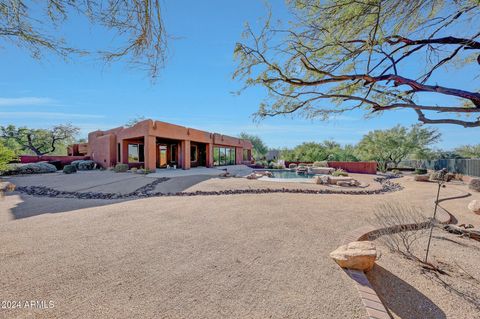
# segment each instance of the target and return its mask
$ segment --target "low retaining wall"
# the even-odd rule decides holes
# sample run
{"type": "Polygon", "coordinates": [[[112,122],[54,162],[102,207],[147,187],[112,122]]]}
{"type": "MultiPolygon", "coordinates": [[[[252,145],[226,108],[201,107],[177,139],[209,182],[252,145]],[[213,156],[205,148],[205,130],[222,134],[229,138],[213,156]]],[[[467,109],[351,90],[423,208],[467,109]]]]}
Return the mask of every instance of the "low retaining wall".
{"type": "MultiPolygon", "coordinates": [[[[346,171],[351,173],[372,174],[377,174],[377,162],[355,162],[333,161],[327,161],[329,167],[332,167],[338,169],[340,168],[346,171]]],[[[313,162],[305,162],[285,161],[285,165],[287,169],[290,164],[294,164],[298,165],[300,163],[309,164],[313,164],[313,162]]]]}
{"type": "MultiPolygon", "coordinates": [[[[379,297],[363,271],[348,269],[343,269],[348,276],[353,280],[357,291],[359,294],[369,318],[390,319],[391,317],[386,307],[379,297]]],[[[385,228],[377,228],[370,225],[358,228],[346,234],[343,241],[343,244],[347,244],[353,241],[364,241],[373,240],[385,234],[393,233],[426,227],[430,226],[430,222],[417,224],[399,225],[397,227],[385,228]]],[[[445,201],[468,197],[472,195],[470,193],[461,191],[459,195],[439,199],[437,203],[442,210],[438,210],[436,218],[437,222],[441,224],[449,224],[456,220],[440,203],[445,201]]]]}
{"type": "Polygon", "coordinates": [[[52,161],[60,161],[62,165],[62,166],[70,164],[72,161],[79,160],[87,160],[91,158],[88,156],[51,156],[47,155],[41,156],[21,155],[20,158],[20,162],[24,164],[40,162],[45,161],[47,162],[52,161]]]}

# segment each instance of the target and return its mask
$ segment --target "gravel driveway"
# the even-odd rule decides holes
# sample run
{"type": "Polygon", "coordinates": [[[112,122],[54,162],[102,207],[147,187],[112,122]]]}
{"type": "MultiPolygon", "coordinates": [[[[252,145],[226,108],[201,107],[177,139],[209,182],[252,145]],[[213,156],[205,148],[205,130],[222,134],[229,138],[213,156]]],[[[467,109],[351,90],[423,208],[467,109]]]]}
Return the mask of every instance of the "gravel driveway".
{"type": "MultiPolygon", "coordinates": [[[[294,194],[238,195],[152,198],[88,207],[72,211],[69,206],[64,213],[46,214],[0,223],[0,282],[1,300],[28,300],[53,301],[53,308],[0,310],[0,318],[364,318],[365,312],[350,280],[327,255],[341,242],[345,232],[364,225],[381,201],[402,200],[430,210],[436,185],[423,184],[416,188],[411,188],[412,182],[405,181],[406,190],[382,195],[316,195],[294,194]]],[[[22,196],[21,201],[34,205],[45,198],[22,196]]],[[[18,195],[8,196],[0,208],[12,201],[18,195]]]]}

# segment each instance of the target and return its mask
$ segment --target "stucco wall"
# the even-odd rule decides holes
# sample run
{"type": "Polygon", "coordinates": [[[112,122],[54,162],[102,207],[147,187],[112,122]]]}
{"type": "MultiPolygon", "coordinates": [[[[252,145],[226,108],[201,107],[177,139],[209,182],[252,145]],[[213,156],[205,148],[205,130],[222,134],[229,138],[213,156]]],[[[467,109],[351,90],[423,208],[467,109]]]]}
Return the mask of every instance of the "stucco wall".
{"type": "Polygon", "coordinates": [[[99,164],[105,167],[114,166],[117,160],[117,143],[121,143],[122,162],[126,162],[126,146],[129,139],[141,139],[148,140],[145,150],[145,167],[152,169],[156,168],[156,147],[154,143],[156,137],[160,138],[181,141],[188,141],[188,144],[184,143],[183,147],[179,147],[184,151],[181,157],[182,166],[187,169],[190,167],[189,158],[190,149],[188,145],[192,142],[202,143],[206,144],[207,152],[207,156],[206,160],[207,166],[213,164],[213,155],[211,151],[214,144],[225,146],[236,147],[237,149],[236,164],[243,162],[243,149],[251,149],[252,145],[249,141],[224,135],[211,133],[195,129],[159,121],[148,120],[144,120],[131,127],[120,127],[105,131],[96,131],[89,134],[89,138],[88,155],[99,164]]]}

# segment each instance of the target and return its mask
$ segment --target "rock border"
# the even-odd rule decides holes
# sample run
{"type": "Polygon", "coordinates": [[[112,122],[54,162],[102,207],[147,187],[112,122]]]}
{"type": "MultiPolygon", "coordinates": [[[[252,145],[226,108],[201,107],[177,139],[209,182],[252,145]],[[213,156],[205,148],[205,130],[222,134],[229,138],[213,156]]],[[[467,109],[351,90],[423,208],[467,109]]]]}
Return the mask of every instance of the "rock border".
{"type": "Polygon", "coordinates": [[[273,189],[269,188],[259,189],[241,189],[214,191],[203,191],[170,193],[154,192],[155,186],[160,183],[167,181],[170,178],[160,178],[130,193],[125,194],[115,193],[83,192],[62,191],[43,186],[25,186],[17,187],[16,191],[29,195],[41,197],[69,198],[84,199],[103,199],[107,200],[118,199],[128,199],[158,197],[189,196],[208,196],[229,195],[252,194],[290,193],[299,194],[331,194],[354,195],[374,195],[394,192],[403,189],[401,185],[393,182],[388,179],[375,179],[382,187],[378,189],[364,190],[357,190],[347,189],[343,190],[321,189],[317,190],[311,189],[297,189],[283,188],[273,189]]]}
{"type": "MultiPolygon", "coordinates": [[[[355,282],[355,286],[369,318],[374,319],[391,319],[389,312],[379,297],[363,271],[348,269],[343,269],[348,276],[355,282]]],[[[428,222],[426,223],[399,225],[395,227],[385,228],[376,228],[373,226],[364,226],[353,230],[347,233],[343,240],[343,245],[353,241],[362,241],[373,240],[385,234],[398,232],[426,227],[431,224],[428,222]]],[[[445,201],[469,197],[471,193],[462,191],[460,195],[442,198],[438,200],[438,206],[443,209],[437,212],[436,221],[441,224],[450,224],[456,221],[456,218],[447,211],[447,210],[439,204],[445,201]]]]}

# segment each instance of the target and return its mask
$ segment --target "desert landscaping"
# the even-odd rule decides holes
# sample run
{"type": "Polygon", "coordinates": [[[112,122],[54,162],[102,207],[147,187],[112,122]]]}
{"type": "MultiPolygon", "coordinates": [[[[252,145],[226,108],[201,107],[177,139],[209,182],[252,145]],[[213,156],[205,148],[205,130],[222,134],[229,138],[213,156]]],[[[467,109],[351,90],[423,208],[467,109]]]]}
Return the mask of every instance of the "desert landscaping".
{"type": "MultiPolygon", "coordinates": [[[[80,171],[75,175],[55,173],[6,177],[18,189],[1,200],[0,233],[2,261],[0,272],[5,298],[29,299],[34,291],[41,291],[44,298],[55,302],[55,308],[29,311],[31,315],[41,318],[85,317],[98,318],[115,316],[141,318],[158,315],[189,318],[260,317],[323,318],[333,314],[337,317],[365,318],[365,309],[352,281],[329,256],[349,232],[375,223],[375,213],[383,203],[407,203],[425,212],[431,212],[437,183],[419,182],[411,175],[390,179],[398,187],[386,192],[364,194],[355,192],[382,188],[373,175],[350,174],[369,187],[344,193],[303,193],[303,191],[342,190],[312,183],[284,182],[220,176],[194,175],[167,179],[104,171],[80,171]],[[50,196],[48,192],[28,195],[29,187],[41,185],[59,191],[127,194],[158,181],[147,199],[143,193],[125,198],[93,199],[64,196],[50,196]],[[166,189],[164,183],[179,193],[165,196],[155,193],[166,189]],[[250,190],[246,193],[233,193],[237,190],[250,190]]],[[[447,274],[436,273],[392,251],[378,238],[375,242],[381,256],[367,276],[393,318],[415,318],[420,312],[424,318],[474,318],[478,310],[478,266],[474,261],[480,250],[480,242],[446,232],[440,224],[435,230],[430,259],[447,274]],[[445,289],[444,280],[453,288],[445,289]]],[[[479,224],[479,216],[469,211],[466,206],[474,199],[480,200],[480,193],[476,192],[467,197],[442,202],[441,214],[454,216],[456,224],[479,224]]],[[[472,192],[464,182],[452,181],[441,191],[441,197],[455,197],[472,192]]],[[[2,313],[7,318],[24,318],[24,310],[12,309],[2,313]]],[[[424,236],[416,249],[424,252],[424,236]]]]}

